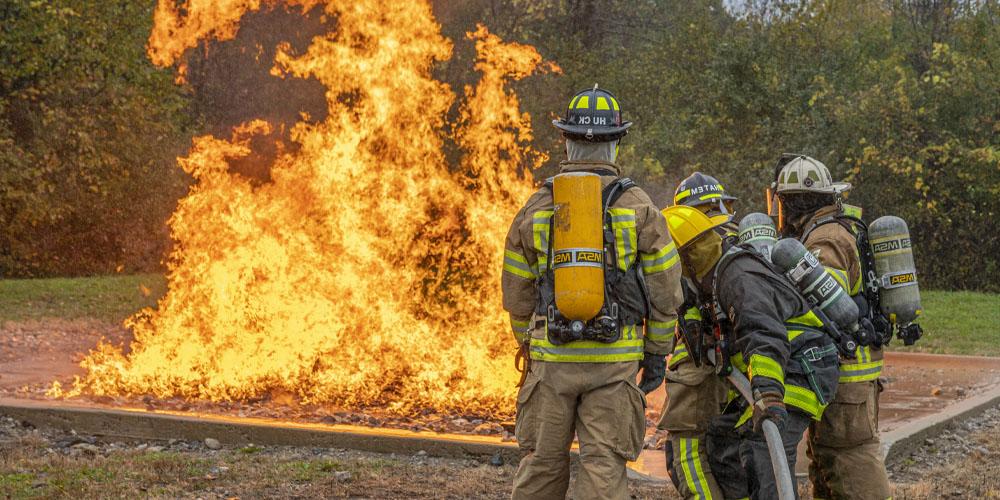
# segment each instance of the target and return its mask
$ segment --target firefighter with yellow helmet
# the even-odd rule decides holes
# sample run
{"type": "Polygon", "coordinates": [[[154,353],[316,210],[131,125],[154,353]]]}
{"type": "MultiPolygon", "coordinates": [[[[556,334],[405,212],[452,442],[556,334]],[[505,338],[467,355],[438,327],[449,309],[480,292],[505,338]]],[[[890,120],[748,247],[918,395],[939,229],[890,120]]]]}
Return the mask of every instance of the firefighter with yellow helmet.
{"type": "MultiPolygon", "coordinates": [[[[788,473],[794,477],[797,444],[811,421],[820,419],[836,389],[838,372],[837,349],[822,320],[813,312],[812,307],[789,280],[750,245],[734,243],[733,238],[724,238],[715,229],[720,223],[695,208],[679,205],[664,210],[670,232],[680,253],[683,275],[693,283],[721,333],[716,356],[722,374],[734,369],[748,375],[754,404],[738,399],[730,401],[725,413],[738,415],[735,425],[739,434],[738,454],[747,476],[748,496],[757,499],[778,499],[777,483],[761,426],[763,420],[772,420],[779,429],[789,465],[788,473]]],[[[708,498],[708,492],[698,491],[700,498],[708,498]]]]}
{"type": "Polygon", "coordinates": [[[514,336],[530,360],[517,399],[516,437],[524,455],[514,477],[513,498],[565,498],[569,484],[569,452],[575,434],[579,441],[580,467],[575,487],[575,498],[628,498],[625,462],[638,458],[645,433],[644,395],[662,383],[681,298],[679,260],[664,219],[647,194],[625,177],[615,162],[619,143],[632,123],[622,121],[620,103],[611,93],[596,86],[572,98],[565,118],[553,122],[566,138],[567,160],[560,163],[560,172],[529,198],[512,223],[506,239],[502,278],[503,305],[510,315],[514,336]],[[641,366],[641,383],[635,382],[641,366]]]}
{"type": "MultiPolygon", "coordinates": [[[[669,439],[665,446],[666,463],[673,484],[684,499],[740,498],[745,496],[745,487],[740,488],[740,483],[746,481],[737,458],[724,464],[710,457],[706,437],[710,424],[720,415],[722,407],[727,402],[728,384],[717,375],[713,356],[716,342],[708,323],[704,321],[697,287],[689,279],[683,278],[684,303],[678,312],[678,327],[666,377],[667,398],[657,428],[668,431],[669,439]],[[716,473],[716,469],[724,472],[721,478],[716,473]]],[[[673,206],[688,206],[701,211],[717,224],[713,230],[725,237],[735,235],[737,228],[731,221],[734,212],[733,205],[737,198],[728,194],[718,178],[695,171],[676,187],[673,206]]]]}
{"type": "Polygon", "coordinates": [[[876,303],[870,304],[864,292],[862,254],[868,250],[867,239],[859,240],[859,234],[867,230],[860,218],[860,209],[843,203],[844,194],[852,187],[849,183],[834,182],[828,168],[816,159],[801,154],[784,154],[777,163],[769,202],[783,235],[798,239],[854,299],[860,312],[863,337],[857,339],[858,346],[854,355],[841,357],[839,388],[835,398],[821,420],[812,424],[809,435],[810,475],[815,498],[886,499],[892,495],[881,454],[878,433],[878,414],[879,378],[883,365],[882,343],[889,341],[878,331],[884,331],[888,325],[881,325],[876,303]]]}

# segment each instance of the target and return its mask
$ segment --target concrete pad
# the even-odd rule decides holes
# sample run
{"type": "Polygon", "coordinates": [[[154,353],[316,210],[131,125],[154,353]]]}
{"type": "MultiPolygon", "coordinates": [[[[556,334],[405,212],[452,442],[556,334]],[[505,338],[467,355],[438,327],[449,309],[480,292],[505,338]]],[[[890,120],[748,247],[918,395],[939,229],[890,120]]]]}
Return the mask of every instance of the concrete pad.
{"type": "Polygon", "coordinates": [[[881,434],[882,446],[882,451],[887,464],[901,459],[917,449],[924,439],[937,435],[948,425],[978,416],[987,410],[1000,405],[1000,387],[995,387],[987,391],[949,406],[941,411],[913,421],[909,421],[890,431],[881,434]]]}
{"type": "Polygon", "coordinates": [[[384,453],[415,454],[421,450],[432,456],[455,458],[482,458],[500,454],[506,463],[518,463],[520,453],[516,443],[502,442],[498,437],[445,434],[344,425],[307,424],[250,418],[235,418],[212,415],[173,414],[166,412],[107,408],[18,399],[0,399],[0,414],[26,422],[37,427],[48,427],[101,437],[110,440],[163,440],[176,439],[199,442],[210,437],[218,440],[225,446],[237,446],[250,444],[338,448],[384,453]]]}

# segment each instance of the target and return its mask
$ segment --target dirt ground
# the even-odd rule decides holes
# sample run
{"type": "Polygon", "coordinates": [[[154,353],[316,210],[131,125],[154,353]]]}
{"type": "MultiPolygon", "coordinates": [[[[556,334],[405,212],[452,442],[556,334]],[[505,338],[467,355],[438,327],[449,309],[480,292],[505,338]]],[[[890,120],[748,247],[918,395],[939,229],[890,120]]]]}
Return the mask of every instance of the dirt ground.
{"type": "MultiPolygon", "coordinates": [[[[368,453],[338,449],[246,446],[239,448],[217,448],[219,443],[177,441],[146,443],[101,442],[91,437],[29,427],[8,417],[0,417],[0,498],[136,498],[141,497],[222,499],[237,498],[483,498],[509,498],[515,465],[502,463],[498,457],[482,460],[445,459],[429,457],[420,452],[410,455],[368,453]]],[[[664,484],[635,483],[630,486],[631,498],[664,498],[664,484]]]]}
{"type": "MultiPolygon", "coordinates": [[[[102,339],[118,344],[130,341],[130,333],[118,324],[94,319],[38,319],[23,321],[0,321],[0,396],[41,399],[53,381],[58,380],[65,387],[71,383],[73,376],[83,374],[78,364],[82,357],[102,339]]],[[[279,395],[273,398],[249,402],[194,402],[182,400],[156,400],[149,398],[90,398],[89,402],[112,406],[221,414],[230,416],[272,418],[317,423],[362,425],[424,431],[490,435],[513,439],[500,422],[477,415],[455,415],[432,413],[402,417],[371,408],[360,411],[329,406],[299,405],[290,398],[279,395]]],[[[883,431],[890,430],[902,422],[934,412],[957,400],[963,399],[1000,382],[1000,359],[978,358],[960,358],[960,362],[946,361],[932,355],[889,353],[885,375],[885,390],[881,399],[881,426],[883,431]]],[[[648,422],[657,422],[664,398],[663,386],[648,396],[648,422]]],[[[659,448],[663,441],[650,430],[646,448],[659,448]]]]}

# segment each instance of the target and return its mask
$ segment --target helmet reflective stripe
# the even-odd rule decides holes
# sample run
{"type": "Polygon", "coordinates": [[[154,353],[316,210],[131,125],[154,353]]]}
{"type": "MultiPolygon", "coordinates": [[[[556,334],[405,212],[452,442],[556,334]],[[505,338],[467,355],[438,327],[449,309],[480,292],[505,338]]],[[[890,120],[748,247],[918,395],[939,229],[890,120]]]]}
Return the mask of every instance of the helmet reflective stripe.
{"type": "Polygon", "coordinates": [[[722,183],[713,177],[699,172],[694,172],[680,183],[675,192],[674,205],[699,206],[714,203],[718,200],[719,210],[726,213],[722,202],[735,200],[738,198],[728,195],[722,183]]]}
{"type": "Polygon", "coordinates": [[[571,100],[566,113],[565,118],[553,120],[553,125],[560,129],[567,138],[580,141],[597,142],[610,142],[619,140],[625,135],[632,122],[622,121],[619,101],[609,92],[596,86],[580,92],[571,100]]]}

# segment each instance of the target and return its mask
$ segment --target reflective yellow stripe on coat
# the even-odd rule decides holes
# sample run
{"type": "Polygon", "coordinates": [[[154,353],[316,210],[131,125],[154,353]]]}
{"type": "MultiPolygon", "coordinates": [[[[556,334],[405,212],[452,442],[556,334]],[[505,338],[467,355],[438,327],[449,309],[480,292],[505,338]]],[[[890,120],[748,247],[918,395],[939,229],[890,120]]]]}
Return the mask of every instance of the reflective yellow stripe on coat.
{"type": "Polygon", "coordinates": [[[593,341],[576,341],[561,345],[556,345],[549,342],[547,338],[540,338],[532,337],[530,343],[530,359],[551,362],[609,363],[607,362],[638,361],[643,359],[644,341],[634,325],[624,327],[622,338],[612,343],[605,343],[593,341]]]}

